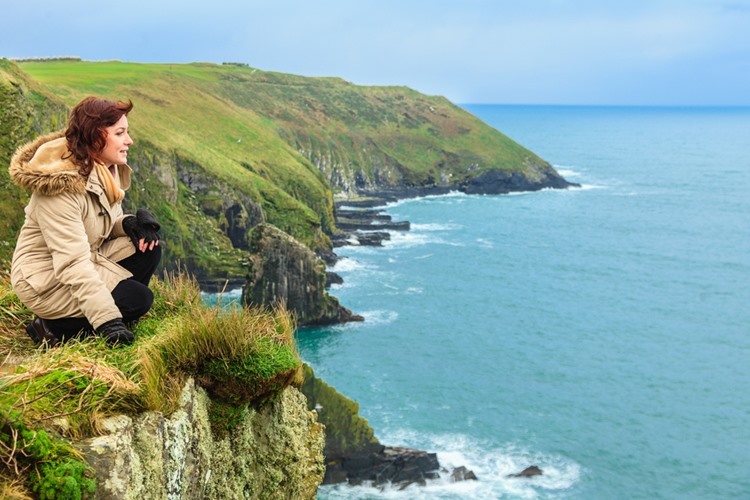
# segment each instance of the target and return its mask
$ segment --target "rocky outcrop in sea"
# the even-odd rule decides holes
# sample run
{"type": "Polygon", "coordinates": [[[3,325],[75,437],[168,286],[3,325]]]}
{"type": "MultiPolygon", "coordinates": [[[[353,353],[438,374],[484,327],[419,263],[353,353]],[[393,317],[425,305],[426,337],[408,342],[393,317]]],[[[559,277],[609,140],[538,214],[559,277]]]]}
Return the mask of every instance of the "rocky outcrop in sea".
{"type": "Polygon", "coordinates": [[[326,292],[326,274],[325,263],[308,248],[284,232],[269,224],[259,224],[252,229],[249,238],[251,255],[248,272],[248,280],[243,292],[243,304],[250,305],[271,306],[282,304],[295,315],[299,325],[319,325],[352,321],[362,321],[362,317],[354,314],[348,309],[340,305],[339,300],[326,292]]]}

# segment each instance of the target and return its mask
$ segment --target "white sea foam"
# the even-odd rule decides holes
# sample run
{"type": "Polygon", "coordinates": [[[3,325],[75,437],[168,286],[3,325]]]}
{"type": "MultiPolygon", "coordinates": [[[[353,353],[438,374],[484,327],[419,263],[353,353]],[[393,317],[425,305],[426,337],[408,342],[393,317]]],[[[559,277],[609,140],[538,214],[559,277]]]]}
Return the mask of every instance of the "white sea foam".
{"type": "Polygon", "coordinates": [[[438,223],[420,224],[416,223],[411,225],[411,230],[416,231],[424,231],[428,232],[443,231],[450,231],[462,228],[464,226],[457,224],[436,224],[438,223]]]}
{"type": "Polygon", "coordinates": [[[431,257],[435,254],[432,253],[414,257],[414,260],[423,260],[431,257]]]}
{"type": "Polygon", "coordinates": [[[560,165],[553,164],[553,166],[557,172],[561,175],[566,178],[573,177],[579,177],[583,174],[573,169],[577,167],[570,166],[560,165]]]}
{"type": "Polygon", "coordinates": [[[394,311],[388,310],[373,310],[371,311],[366,311],[358,313],[364,317],[366,325],[385,325],[394,322],[398,317],[398,313],[394,311]]]}
{"type": "Polygon", "coordinates": [[[514,191],[501,195],[504,196],[522,196],[535,195],[542,192],[558,191],[556,188],[543,188],[538,190],[520,191],[514,191]]]}
{"type": "Polygon", "coordinates": [[[493,241],[482,238],[477,238],[476,241],[478,245],[479,246],[483,248],[494,248],[494,242],[491,242],[493,241]]]}
{"type": "Polygon", "coordinates": [[[605,189],[609,186],[598,184],[581,184],[581,186],[580,187],[572,188],[573,189],[584,190],[605,189]]]}
{"type": "Polygon", "coordinates": [[[242,288],[231,289],[223,292],[224,293],[205,292],[201,291],[200,294],[203,303],[212,306],[219,304],[226,308],[236,304],[237,305],[241,304],[242,296],[242,288]]]}
{"type": "Polygon", "coordinates": [[[526,498],[531,499],[564,493],[579,482],[582,474],[581,467],[573,461],[558,455],[529,450],[524,447],[511,444],[495,447],[461,434],[441,435],[425,435],[410,431],[398,431],[381,436],[381,441],[390,445],[404,446],[436,452],[442,468],[440,479],[428,481],[427,487],[411,486],[403,490],[392,487],[376,489],[371,486],[352,487],[343,485],[323,487],[319,492],[319,499],[353,498],[357,499],[376,498],[409,499],[445,499],[526,498]],[[463,466],[477,474],[478,481],[451,482],[449,471],[459,466],[463,466]],[[537,465],[543,471],[543,475],[530,478],[511,478],[507,475],[518,473],[531,465],[537,465]]]}
{"type": "Polygon", "coordinates": [[[592,183],[582,183],[580,178],[586,176],[585,174],[575,169],[578,167],[561,165],[553,165],[557,172],[565,178],[568,179],[572,179],[576,182],[581,183],[580,187],[574,187],[569,189],[578,190],[584,190],[601,189],[609,187],[609,183],[600,183],[596,182],[592,183]]]}
{"type": "Polygon", "coordinates": [[[439,236],[437,231],[427,231],[423,232],[417,231],[410,231],[406,232],[395,232],[391,233],[391,239],[383,242],[383,247],[398,248],[409,248],[433,244],[438,244],[454,246],[466,246],[461,242],[456,242],[444,239],[439,236]]]}
{"type": "Polygon", "coordinates": [[[330,269],[331,271],[336,272],[349,272],[364,269],[366,266],[359,261],[349,257],[343,257],[338,259],[334,265],[330,269]]]}
{"type": "Polygon", "coordinates": [[[408,248],[416,246],[420,246],[435,242],[435,238],[423,233],[409,231],[411,232],[393,232],[390,239],[383,242],[383,247],[403,247],[408,248]]]}
{"type": "Polygon", "coordinates": [[[408,198],[386,203],[383,208],[388,209],[408,204],[425,200],[435,200],[439,202],[449,202],[461,201],[461,199],[471,196],[459,191],[451,191],[445,194],[429,195],[420,197],[408,198]]]}

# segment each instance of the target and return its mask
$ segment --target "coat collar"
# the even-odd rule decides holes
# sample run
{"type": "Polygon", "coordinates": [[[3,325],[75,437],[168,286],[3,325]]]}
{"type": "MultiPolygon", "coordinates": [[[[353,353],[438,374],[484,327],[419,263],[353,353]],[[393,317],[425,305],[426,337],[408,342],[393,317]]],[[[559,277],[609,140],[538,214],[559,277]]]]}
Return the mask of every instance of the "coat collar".
{"type": "MultiPolygon", "coordinates": [[[[99,183],[93,172],[88,179],[78,174],[78,168],[72,160],[63,131],[42,136],[18,148],[11,160],[9,171],[11,179],[18,185],[27,190],[49,196],[60,194],[65,192],[82,193],[86,191],[88,187],[99,183]]],[[[131,168],[126,164],[116,166],[120,187],[126,191],[131,185],[131,168]]]]}

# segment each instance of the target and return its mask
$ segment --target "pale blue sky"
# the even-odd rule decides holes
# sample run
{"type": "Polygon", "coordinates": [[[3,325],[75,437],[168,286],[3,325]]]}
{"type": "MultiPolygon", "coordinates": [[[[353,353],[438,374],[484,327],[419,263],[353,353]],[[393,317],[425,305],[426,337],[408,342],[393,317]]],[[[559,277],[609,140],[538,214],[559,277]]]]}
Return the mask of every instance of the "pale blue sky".
{"type": "Polygon", "coordinates": [[[750,0],[599,0],[319,0],[296,1],[286,0],[132,0],[128,1],[32,0],[7,2],[0,18],[0,57],[77,56],[89,60],[115,59],[142,62],[241,61],[257,68],[311,76],[339,76],[356,84],[405,85],[425,93],[443,95],[457,103],[679,105],[750,105],[750,0]]]}

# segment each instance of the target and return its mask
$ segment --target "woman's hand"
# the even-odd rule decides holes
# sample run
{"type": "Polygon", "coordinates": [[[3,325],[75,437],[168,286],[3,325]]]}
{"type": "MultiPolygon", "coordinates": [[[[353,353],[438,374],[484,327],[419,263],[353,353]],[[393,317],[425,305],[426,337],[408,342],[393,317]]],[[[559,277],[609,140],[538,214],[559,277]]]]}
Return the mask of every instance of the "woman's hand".
{"type": "Polygon", "coordinates": [[[128,216],[123,219],[122,225],[125,232],[131,239],[134,245],[138,251],[143,252],[153,250],[159,243],[159,237],[158,232],[160,229],[160,225],[149,211],[144,209],[138,209],[135,216],[128,216]]]}

